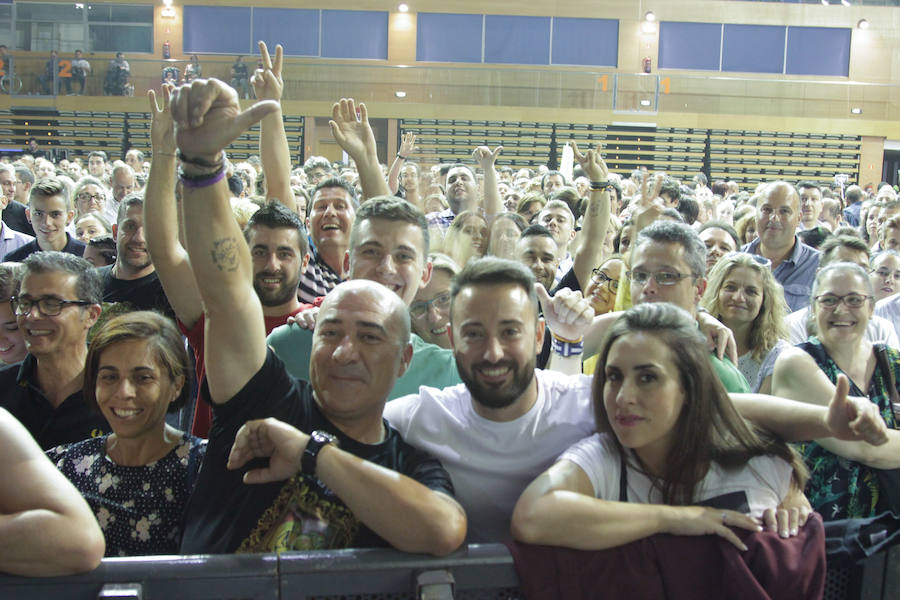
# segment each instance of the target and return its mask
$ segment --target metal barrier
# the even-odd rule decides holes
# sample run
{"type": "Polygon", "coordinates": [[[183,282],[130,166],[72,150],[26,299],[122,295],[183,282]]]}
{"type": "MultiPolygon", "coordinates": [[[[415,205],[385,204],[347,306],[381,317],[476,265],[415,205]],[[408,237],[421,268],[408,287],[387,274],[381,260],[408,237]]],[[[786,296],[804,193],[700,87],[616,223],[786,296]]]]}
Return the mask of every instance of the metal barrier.
{"type": "MultiPolygon", "coordinates": [[[[387,549],[356,549],[287,553],[281,554],[166,556],[105,559],[96,570],[82,575],[52,578],[29,578],[0,575],[0,598],[79,600],[142,600],[165,599],[229,600],[242,598],[265,599],[315,599],[326,600],[351,597],[355,600],[373,600],[411,598],[432,600],[456,598],[465,600],[516,599],[523,597],[510,553],[505,546],[498,544],[468,545],[449,556],[439,558],[404,553],[387,549]]],[[[895,600],[900,597],[900,551],[894,548],[888,552],[873,556],[855,569],[829,570],[825,596],[826,600],[895,600]]]]}

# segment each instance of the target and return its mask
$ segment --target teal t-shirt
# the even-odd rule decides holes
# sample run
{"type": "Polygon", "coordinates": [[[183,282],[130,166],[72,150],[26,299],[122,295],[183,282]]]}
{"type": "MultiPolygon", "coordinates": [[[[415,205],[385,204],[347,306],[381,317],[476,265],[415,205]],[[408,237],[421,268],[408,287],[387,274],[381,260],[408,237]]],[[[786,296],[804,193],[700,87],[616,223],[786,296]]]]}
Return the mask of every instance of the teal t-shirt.
{"type": "MultiPolygon", "coordinates": [[[[396,382],[387,400],[391,400],[412,393],[418,393],[420,386],[436,387],[440,389],[462,383],[460,378],[452,351],[426,342],[416,334],[412,334],[413,356],[409,368],[396,382]]],[[[309,361],[311,353],[313,332],[295,325],[283,325],[273,330],[266,340],[268,344],[285,364],[289,373],[298,379],[309,380],[309,361]]]]}

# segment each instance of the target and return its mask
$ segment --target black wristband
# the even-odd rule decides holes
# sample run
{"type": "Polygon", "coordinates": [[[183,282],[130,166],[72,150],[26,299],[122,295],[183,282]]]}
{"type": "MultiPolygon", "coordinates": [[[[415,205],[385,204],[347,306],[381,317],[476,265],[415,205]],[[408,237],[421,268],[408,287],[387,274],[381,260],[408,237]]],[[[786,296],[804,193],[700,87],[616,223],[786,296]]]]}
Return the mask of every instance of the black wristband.
{"type": "Polygon", "coordinates": [[[402,160],[406,161],[407,159],[408,161],[408,157],[404,156],[403,156],[398,152],[396,156],[402,160]]]}
{"type": "Polygon", "coordinates": [[[607,189],[609,185],[609,181],[590,181],[590,189],[595,191],[599,190],[603,190],[607,189]]]}
{"type": "Polygon", "coordinates": [[[216,162],[212,162],[196,157],[188,157],[180,150],[178,150],[177,155],[178,159],[182,162],[202,167],[217,168],[224,163],[224,158],[220,161],[216,162]]]}

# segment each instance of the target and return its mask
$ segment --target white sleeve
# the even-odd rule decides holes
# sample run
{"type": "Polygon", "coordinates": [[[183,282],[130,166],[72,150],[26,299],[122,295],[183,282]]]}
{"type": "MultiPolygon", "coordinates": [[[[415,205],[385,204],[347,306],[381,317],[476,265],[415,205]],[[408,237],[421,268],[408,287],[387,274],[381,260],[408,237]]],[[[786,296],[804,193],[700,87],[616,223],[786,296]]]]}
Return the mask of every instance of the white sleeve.
{"type": "Polygon", "coordinates": [[[411,394],[387,402],[384,407],[383,416],[389,423],[396,430],[405,438],[407,437],[412,414],[419,403],[420,399],[418,394],[411,394]]]}
{"type": "Polygon", "coordinates": [[[597,498],[608,500],[618,500],[619,495],[620,462],[618,452],[612,440],[608,434],[596,433],[579,441],[563,453],[558,460],[567,460],[575,464],[584,471],[591,482],[597,498]]]}
{"type": "Polygon", "coordinates": [[[784,319],[788,330],[788,339],[792,345],[800,344],[806,341],[808,337],[807,330],[807,317],[809,313],[807,309],[801,309],[791,313],[784,319]]]}

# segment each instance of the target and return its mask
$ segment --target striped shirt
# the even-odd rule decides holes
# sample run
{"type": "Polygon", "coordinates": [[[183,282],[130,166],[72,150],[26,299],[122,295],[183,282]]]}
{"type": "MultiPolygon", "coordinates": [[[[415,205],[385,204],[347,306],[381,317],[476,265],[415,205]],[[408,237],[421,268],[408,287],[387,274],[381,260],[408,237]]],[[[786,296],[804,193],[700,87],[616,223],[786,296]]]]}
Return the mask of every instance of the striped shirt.
{"type": "Polygon", "coordinates": [[[311,303],[317,298],[325,295],[343,281],[340,275],[331,269],[320,256],[310,238],[309,242],[310,258],[306,269],[301,276],[298,291],[298,299],[304,303],[311,303]]]}

